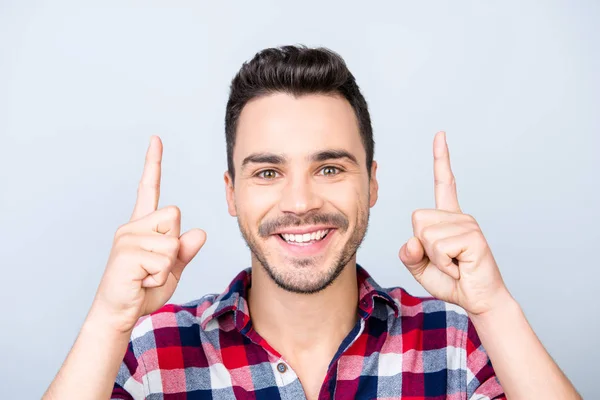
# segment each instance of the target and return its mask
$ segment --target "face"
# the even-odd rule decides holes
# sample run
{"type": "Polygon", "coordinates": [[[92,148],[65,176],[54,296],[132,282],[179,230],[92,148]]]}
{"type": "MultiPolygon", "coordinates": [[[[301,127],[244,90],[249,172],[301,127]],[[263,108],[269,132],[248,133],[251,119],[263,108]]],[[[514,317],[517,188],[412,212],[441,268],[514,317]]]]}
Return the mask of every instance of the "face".
{"type": "Polygon", "coordinates": [[[375,204],[377,197],[376,162],[372,164],[370,181],[366,166],[366,155],[355,114],[349,103],[341,97],[321,94],[307,95],[296,98],[286,94],[280,93],[254,99],[245,105],[239,119],[233,157],[235,169],[235,184],[226,171],[225,180],[229,213],[237,217],[240,230],[252,253],[253,265],[260,264],[277,285],[288,291],[299,293],[315,293],[330,285],[349,263],[354,264],[356,251],[366,233],[370,208],[375,204]]]}

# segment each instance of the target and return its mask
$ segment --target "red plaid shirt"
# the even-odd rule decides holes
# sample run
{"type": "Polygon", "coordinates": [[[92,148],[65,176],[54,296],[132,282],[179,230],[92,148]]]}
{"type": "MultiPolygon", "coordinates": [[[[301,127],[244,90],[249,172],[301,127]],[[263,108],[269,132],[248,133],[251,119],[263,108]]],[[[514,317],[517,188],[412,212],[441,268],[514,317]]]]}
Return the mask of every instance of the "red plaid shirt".
{"type": "MultiPolygon", "coordinates": [[[[358,312],[360,317],[356,325],[343,341],[330,363],[318,399],[410,399],[415,400],[452,399],[506,399],[488,357],[468,316],[462,308],[430,297],[414,297],[401,288],[382,289],[363,268],[357,265],[359,295],[358,312]]],[[[299,378],[280,354],[275,350],[252,328],[247,299],[251,270],[247,269],[239,274],[222,294],[205,296],[198,300],[181,305],[166,305],[152,314],[140,318],[134,329],[114,386],[111,399],[306,399],[299,378]]]]}

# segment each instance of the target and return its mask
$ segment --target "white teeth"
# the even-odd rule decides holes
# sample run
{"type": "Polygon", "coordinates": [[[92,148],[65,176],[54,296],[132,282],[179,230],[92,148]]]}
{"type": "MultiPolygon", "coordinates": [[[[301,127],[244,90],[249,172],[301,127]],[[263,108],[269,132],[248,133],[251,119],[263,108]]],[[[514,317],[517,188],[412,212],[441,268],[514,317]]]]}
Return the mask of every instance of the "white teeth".
{"type": "Polygon", "coordinates": [[[301,234],[290,234],[284,233],[280,235],[288,242],[292,242],[301,243],[308,242],[312,240],[316,240],[317,241],[322,239],[329,231],[329,229],[324,229],[326,230],[321,230],[309,233],[301,234]]]}
{"type": "Polygon", "coordinates": [[[324,229],[326,230],[321,230],[316,232],[316,240],[319,240],[323,238],[329,231],[329,229],[324,229]]]}

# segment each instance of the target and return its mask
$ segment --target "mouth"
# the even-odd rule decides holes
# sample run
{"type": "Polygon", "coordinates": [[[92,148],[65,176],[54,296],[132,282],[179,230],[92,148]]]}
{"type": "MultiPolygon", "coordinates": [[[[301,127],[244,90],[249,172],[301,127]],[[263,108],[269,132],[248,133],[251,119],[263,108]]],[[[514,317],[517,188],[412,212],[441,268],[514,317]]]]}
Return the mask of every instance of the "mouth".
{"type": "Polygon", "coordinates": [[[275,234],[273,235],[282,248],[287,252],[297,256],[313,256],[318,254],[323,251],[334,235],[336,230],[335,228],[329,228],[301,234],[285,233],[275,234]]]}
{"type": "Polygon", "coordinates": [[[299,245],[309,245],[324,239],[333,229],[329,228],[315,231],[308,233],[299,234],[289,233],[285,233],[277,234],[281,239],[286,241],[288,244],[299,245]]]}

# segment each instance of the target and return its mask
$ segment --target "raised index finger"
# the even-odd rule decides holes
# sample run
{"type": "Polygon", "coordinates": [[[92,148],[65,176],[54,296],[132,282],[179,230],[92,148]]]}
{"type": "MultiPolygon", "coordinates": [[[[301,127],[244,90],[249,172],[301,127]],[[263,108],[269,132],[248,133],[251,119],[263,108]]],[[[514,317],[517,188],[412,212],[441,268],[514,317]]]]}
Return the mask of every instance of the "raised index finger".
{"type": "Polygon", "coordinates": [[[456,185],[454,176],[451,169],[448,146],[447,145],[445,132],[442,131],[437,133],[434,139],[434,185],[436,208],[439,209],[452,212],[461,212],[460,207],[458,202],[456,185]]]}
{"type": "Polygon", "coordinates": [[[153,135],[150,140],[150,144],[147,151],[143,173],[138,187],[137,198],[131,220],[137,220],[157,210],[159,200],[160,192],[161,168],[162,154],[163,149],[161,139],[157,136],[153,135]]]}

